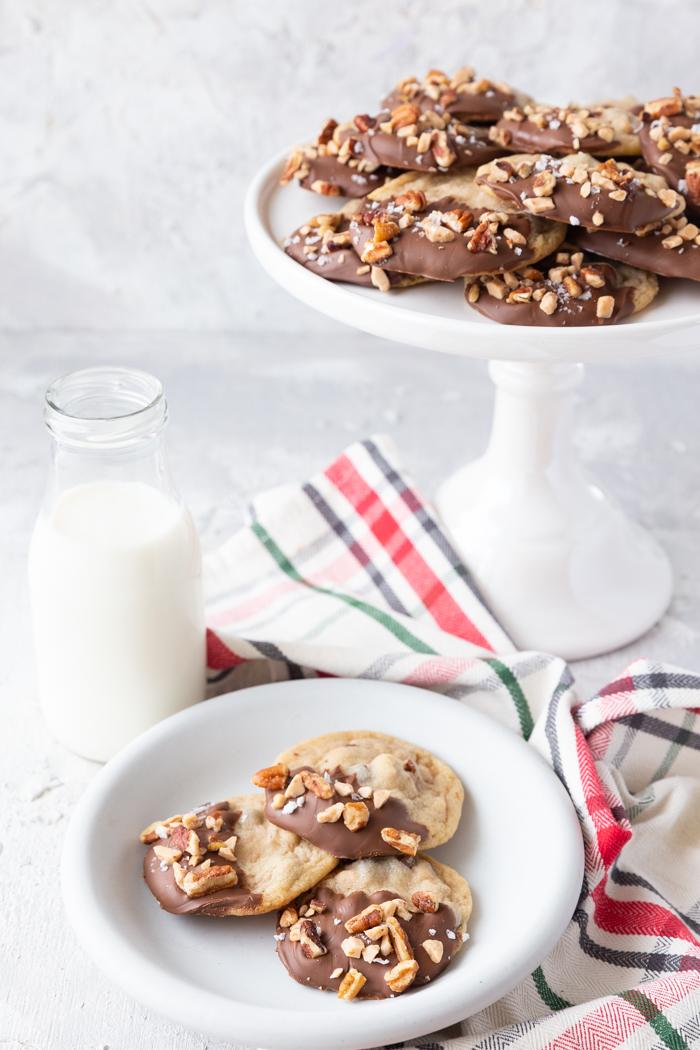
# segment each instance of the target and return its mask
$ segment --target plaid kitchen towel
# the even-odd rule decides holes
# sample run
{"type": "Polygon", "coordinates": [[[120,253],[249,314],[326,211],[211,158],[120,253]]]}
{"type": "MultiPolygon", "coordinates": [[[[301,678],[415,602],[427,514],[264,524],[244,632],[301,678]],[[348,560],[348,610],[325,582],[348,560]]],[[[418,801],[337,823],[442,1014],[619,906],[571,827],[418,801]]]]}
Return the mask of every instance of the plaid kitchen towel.
{"type": "Polygon", "coordinates": [[[254,500],[250,523],[205,562],[211,695],[263,681],[326,675],[371,678],[425,687],[485,711],[528,739],[549,761],[568,790],[579,815],[586,849],[585,876],[577,909],[560,943],[528,979],[497,1003],[447,1031],[402,1044],[427,1050],[615,1048],[700,1048],[700,676],[639,659],[594,697],[581,703],[574,692],[572,676],[563,660],[543,653],[518,652],[479,596],[478,589],[400,464],[388,438],[378,438],[353,445],[322,474],[306,484],[281,487],[254,500]]]}

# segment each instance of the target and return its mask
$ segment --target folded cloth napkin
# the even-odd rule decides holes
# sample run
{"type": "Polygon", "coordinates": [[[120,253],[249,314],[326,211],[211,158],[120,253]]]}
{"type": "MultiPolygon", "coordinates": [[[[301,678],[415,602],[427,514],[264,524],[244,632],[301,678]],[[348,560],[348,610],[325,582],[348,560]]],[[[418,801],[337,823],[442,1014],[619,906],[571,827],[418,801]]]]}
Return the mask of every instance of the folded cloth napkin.
{"type": "Polygon", "coordinates": [[[569,669],[561,659],[542,653],[518,652],[486,606],[472,579],[401,465],[389,439],[377,438],[353,445],[323,473],[307,484],[283,486],[254,500],[250,523],[204,562],[208,610],[208,655],[211,695],[263,681],[324,675],[379,679],[428,688],[484,711],[526,738],[548,760],[568,790],[580,819],[586,850],[585,876],[577,909],[561,941],[531,976],[498,1002],[448,1030],[400,1045],[436,1050],[602,1047],[686,1048],[700,1046],[700,675],[639,659],[589,701],[579,702],[569,669]]]}

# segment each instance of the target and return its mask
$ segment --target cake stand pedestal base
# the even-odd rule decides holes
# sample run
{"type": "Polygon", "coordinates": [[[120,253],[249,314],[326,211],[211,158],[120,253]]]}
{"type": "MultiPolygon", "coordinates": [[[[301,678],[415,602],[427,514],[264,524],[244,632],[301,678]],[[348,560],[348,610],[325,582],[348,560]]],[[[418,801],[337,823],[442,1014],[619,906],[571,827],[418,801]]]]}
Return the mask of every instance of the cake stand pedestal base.
{"type": "Polygon", "coordinates": [[[527,363],[494,361],[489,371],[497,387],[493,427],[486,455],[458,471],[440,487],[435,501],[440,518],[492,609],[519,648],[545,650],[569,660],[591,657],[621,647],[639,637],[659,620],[671,600],[673,580],[669,559],[653,537],[623,513],[614,501],[602,491],[575,457],[572,440],[574,390],[583,379],[583,365],[563,363],[527,363]]]}

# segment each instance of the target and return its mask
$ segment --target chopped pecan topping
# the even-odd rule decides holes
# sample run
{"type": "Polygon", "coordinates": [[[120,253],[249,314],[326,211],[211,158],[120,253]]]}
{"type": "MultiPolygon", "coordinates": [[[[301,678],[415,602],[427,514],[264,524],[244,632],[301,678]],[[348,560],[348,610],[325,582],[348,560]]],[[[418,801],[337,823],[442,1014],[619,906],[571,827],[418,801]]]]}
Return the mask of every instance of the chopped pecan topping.
{"type": "Polygon", "coordinates": [[[420,115],[420,107],[412,103],[404,103],[395,108],[391,114],[391,119],[390,123],[393,131],[394,130],[416,123],[420,115]]]}
{"type": "Polygon", "coordinates": [[[182,815],[177,815],[162,821],[156,821],[150,825],[140,833],[140,841],[145,844],[150,844],[163,836],[158,834],[158,829],[163,828],[168,832],[169,826],[182,820],[182,815]]]}
{"type": "Polygon", "coordinates": [[[456,161],[457,157],[456,153],[452,150],[448,142],[446,131],[442,130],[433,133],[432,138],[432,149],[435,160],[439,167],[446,168],[450,166],[456,161]]]}
{"type": "Polygon", "coordinates": [[[373,792],[373,800],[376,809],[381,809],[391,795],[391,789],[378,789],[373,792]]]}
{"type": "Polygon", "coordinates": [[[300,928],[300,940],[302,952],[306,958],[312,959],[317,958],[327,953],[327,949],[323,944],[314,922],[308,919],[304,919],[301,923],[300,928]]]}
{"type": "Polygon", "coordinates": [[[189,897],[200,897],[220,889],[235,886],[238,881],[237,873],[228,865],[214,865],[205,870],[186,872],[176,861],[173,866],[176,883],[189,897]]]}
{"type": "Polygon", "coordinates": [[[540,301],[540,308],[546,315],[552,315],[558,307],[558,300],[556,294],[550,290],[544,294],[540,301]]]}
{"type": "Polygon", "coordinates": [[[442,225],[442,213],[438,211],[433,211],[424,219],[422,225],[427,239],[432,243],[447,243],[455,240],[455,233],[450,229],[442,225]]]}
{"type": "Polygon", "coordinates": [[[409,190],[396,198],[395,203],[396,207],[403,207],[405,212],[419,212],[425,209],[426,205],[426,199],[423,191],[409,190]]]}
{"type": "Polygon", "coordinates": [[[401,961],[394,967],[385,974],[385,980],[393,992],[397,994],[403,992],[411,985],[414,980],[418,970],[418,963],[412,960],[401,961]]]}
{"type": "Polygon", "coordinates": [[[329,799],[333,793],[333,789],[330,783],[320,774],[311,772],[307,770],[303,770],[300,774],[303,783],[307,789],[321,799],[329,799]]]}
{"type": "Polygon", "coordinates": [[[318,136],[317,141],[318,145],[325,145],[331,141],[336,128],[338,127],[338,122],[337,122],[331,118],[326,122],[318,136]]]}
{"type": "Polygon", "coordinates": [[[321,901],[315,898],[310,900],[307,907],[307,915],[314,913],[319,914],[323,914],[327,910],[327,906],[321,901]]]}
{"type": "Polygon", "coordinates": [[[403,831],[392,828],[383,828],[381,832],[381,836],[384,841],[406,855],[415,856],[422,837],[417,834],[403,831]]]}
{"type": "Polygon", "coordinates": [[[370,963],[374,961],[375,957],[379,954],[380,946],[376,944],[368,945],[362,949],[362,957],[366,962],[370,963]]]}
{"type": "Polygon", "coordinates": [[[542,197],[526,198],[523,201],[524,206],[533,214],[538,214],[555,208],[555,204],[551,197],[541,196],[542,197]]]}
{"type": "Polygon", "coordinates": [[[352,936],[345,939],[341,944],[341,948],[347,957],[352,958],[360,958],[364,944],[360,937],[352,936]]]}
{"type": "Polygon", "coordinates": [[[494,231],[491,228],[491,224],[487,219],[483,219],[476,228],[474,233],[467,244],[468,250],[477,253],[488,252],[492,254],[497,254],[497,248],[494,231]]]}
{"type": "Polygon", "coordinates": [[[533,192],[536,197],[546,197],[551,196],[556,186],[556,178],[552,171],[545,169],[535,179],[533,183],[533,192]]]}
{"type": "Polygon", "coordinates": [[[234,853],[237,841],[237,836],[230,836],[219,849],[218,853],[220,857],[223,857],[228,860],[233,861],[236,859],[234,853]]]}
{"type": "Polygon", "coordinates": [[[686,163],[685,172],[686,188],[687,196],[696,207],[700,207],[700,160],[693,160],[686,163]]]}
{"type": "Polygon", "coordinates": [[[412,959],[414,955],[408,936],[396,917],[390,916],[385,920],[390,932],[397,958],[401,961],[412,959]]]}
{"type": "Polygon", "coordinates": [[[342,781],[335,781],[334,785],[334,789],[336,793],[342,796],[347,796],[353,794],[353,789],[352,785],[346,782],[342,781]]]}
{"type": "Polygon", "coordinates": [[[330,979],[336,979],[342,975],[343,971],[342,967],[337,967],[330,975],[330,979]]]}
{"type": "Polygon", "coordinates": [[[354,123],[358,130],[362,132],[366,132],[373,128],[376,122],[375,119],[366,114],[359,114],[354,117],[354,123]]]}
{"type": "Polygon", "coordinates": [[[286,798],[296,798],[302,795],[306,792],[306,786],[303,778],[301,774],[297,773],[291,780],[284,793],[286,798]]]}
{"type": "Polygon", "coordinates": [[[428,913],[435,913],[438,911],[439,903],[428,891],[417,891],[412,894],[412,902],[421,912],[428,913]]]}
{"type": "Polygon", "coordinates": [[[455,209],[451,211],[442,213],[442,223],[456,233],[461,233],[468,229],[472,222],[474,217],[471,211],[464,209],[455,209]]]}
{"type": "Polygon", "coordinates": [[[597,300],[596,309],[596,314],[598,318],[607,319],[611,317],[614,310],[615,303],[614,296],[602,296],[597,300]]]}
{"type": "Polygon", "coordinates": [[[443,955],[444,949],[442,942],[428,939],[422,942],[422,947],[426,952],[432,961],[437,964],[441,961],[443,955]]]}
{"type": "Polygon", "coordinates": [[[649,102],[644,107],[644,114],[646,114],[653,120],[666,116],[672,116],[681,113],[683,109],[683,104],[682,99],[677,94],[673,97],[663,98],[649,102]]]}
{"type": "Polygon", "coordinates": [[[318,813],[317,812],[316,820],[320,823],[334,823],[338,821],[343,814],[344,806],[343,802],[339,802],[318,813]]]}
{"type": "Polygon", "coordinates": [[[520,232],[512,228],[506,227],[503,232],[503,234],[509,247],[511,248],[515,246],[523,247],[527,245],[527,238],[520,232]]]}
{"type": "Polygon", "coordinates": [[[283,912],[279,920],[279,925],[284,928],[288,928],[294,925],[298,919],[298,914],[296,910],[293,906],[287,906],[283,912]]]}
{"type": "Polygon", "coordinates": [[[373,794],[373,789],[368,786],[364,786],[358,788],[356,793],[360,795],[361,798],[366,799],[371,798],[373,794]]]}
{"type": "Polygon", "coordinates": [[[345,922],[345,927],[348,932],[352,934],[360,933],[382,924],[384,917],[381,908],[377,905],[370,905],[357,915],[351,918],[345,922]]]}
{"type": "Polygon", "coordinates": [[[386,241],[376,242],[371,238],[365,244],[361,258],[362,263],[368,263],[371,265],[389,257],[393,254],[393,250],[390,244],[386,241]]]}
{"type": "Polygon", "coordinates": [[[180,859],[182,856],[182,851],[178,849],[174,849],[161,845],[156,845],[152,848],[154,853],[162,864],[169,865],[180,859]]]}
{"type": "Polygon", "coordinates": [[[223,824],[223,819],[221,816],[220,811],[217,810],[212,814],[206,817],[205,824],[207,828],[217,833],[220,831],[223,824]]]}
{"type": "Polygon", "coordinates": [[[365,802],[346,802],[344,806],[343,816],[344,822],[350,831],[354,832],[359,830],[367,824],[369,819],[369,810],[365,802]]]}
{"type": "Polygon", "coordinates": [[[496,160],[491,163],[491,170],[488,179],[491,182],[507,182],[515,173],[513,167],[508,161],[502,160],[496,160]]]}
{"type": "Polygon", "coordinates": [[[588,265],[580,269],[580,275],[587,284],[595,288],[603,287],[605,283],[605,279],[601,273],[592,266],[588,265]]]}
{"type": "Polygon", "coordinates": [[[374,221],[374,239],[375,243],[389,241],[399,233],[399,226],[393,221],[381,218],[374,221]]]}
{"type": "Polygon", "coordinates": [[[303,150],[299,148],[295,148],[290,155],[287,161],[284,169],[279,181],[281,185],[287,185],[292,179],[301,166],[304,159],[304,154],[303,150]]]}
{"type": "Polygon", "coordinates": [[[577,298],[582,294],[583,290],[582,286],[578,283],[574,277],[569,275],[564,278],[563,283],[570,297],[577,298]]]}
{"type": "Polygon", "coordinates": [[[371,941],[381,941],[384,936],[388,934],[388,926],[383,922],[379,925],[369,928],[364,931],[366,937],[371,941]]]}
{"type": "Polygon", "coordinates": [[[202,825],[202,820],[194,813],[188,813],[182,816],[182,824],[189,830],[200,828],[202,825]]]}
{"type": "Polygon", "coordinates": [[[285,786],[288,773],[288,767],[281,764],[259,770],[251,779],[253,784],[264,789],[277,790],[282,790],[285,786]]]}
{"type": "Polygon", "coordinates": [[[350,968],[341,982],[338,992],[338,998],[348,1001],[352,1001],[358,994],[366,982],[366,977],[354,968],[350,968]]]}
{"type": "Polygon", "coordinates": [[[271,803],[271,807],[276,810],[282,809],[286,803],[286,799],[284,794],[278,792],[273,798],[271,803]]]}

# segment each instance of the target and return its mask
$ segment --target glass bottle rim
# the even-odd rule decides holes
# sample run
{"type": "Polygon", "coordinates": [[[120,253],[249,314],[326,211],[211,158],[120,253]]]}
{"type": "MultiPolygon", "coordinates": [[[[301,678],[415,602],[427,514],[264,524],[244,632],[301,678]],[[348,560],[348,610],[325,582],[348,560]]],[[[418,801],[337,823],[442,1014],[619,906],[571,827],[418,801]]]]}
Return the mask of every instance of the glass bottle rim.
{"type": "Polygon", "coordinates": [[[168,411],[162,384],[154,375],[138,369],[107,365],[88,368],[65,374],[52,382],[45,394],[44,420],[51,434],[57,442],[83,448],[115,449],[129,447],[155,436],[167,425],[168,411]]]}

